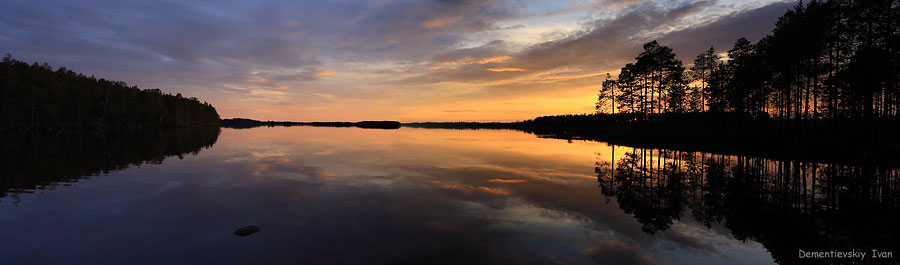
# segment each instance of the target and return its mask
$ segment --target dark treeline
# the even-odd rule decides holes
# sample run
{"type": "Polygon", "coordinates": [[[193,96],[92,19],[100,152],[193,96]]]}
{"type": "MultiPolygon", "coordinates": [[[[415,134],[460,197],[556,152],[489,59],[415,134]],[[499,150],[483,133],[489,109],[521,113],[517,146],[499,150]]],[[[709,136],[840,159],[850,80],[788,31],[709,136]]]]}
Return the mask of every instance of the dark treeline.
{"type": "Polygon", "coordinates": [[[664,148],[734,154],[748,154],[774,158],[810,160],[851,161],[871,161],[886,164],[895,163],[900,157],[900,140],[896,136],[900,129],[884,123],[875,123],[862,119],[843,119],[805,123],[801,126],[785,125],[783,120],[765,117],[755,117],[746,113],[722,112],[699,112],[695,113],[668,113],[650,114],[632,113],[610,114],[589,114],[541,117],[518,123],[518,129],[543,137],[563,139],[580,139],[607,142],[615,144],[651,148],[664,148]],[[653,120],[641,122],[642,117],[653,120]]]}
{"type": "Polygon", "coordinates": [[[349,122],[302,122],[280,121],[263,121],[241,118],[233,118],[231,119],[224,119],[219,122],[222,127],[236,129],[242,129],[260,127],[272,127],[279,126],[283,127],[300,126],[333,127],[354,127],[372,129],[398,129],[402,125],[397,121],[371,121],[349,122]]]}
{"type": "Polygon", "coordinates": [[[779,264],[835,264],[833,259],[798,259],[798,251],[860,250],[870,252],[865,261],[842,259],[839,264],[894,264],[896,257],[882,262],[871,258],[871,250],[898,252],[900,248],[896,239],[900,234],[900,172],[897,168],[860,164],[840,164],[767,159],[748,156],[737,156],[669,150],[613,147],[610,161],[602,157],[595,169],[602,195],[615,199],[623,211],[634,216],[643,225],[642,230],[650,234],[666,230],[686,215],[709,227],[720,224],[729,229],[736,239],[759,241],[779,264]]]}
{"type": "Polygon", "coordinates": [[[51,189],[61,185],[70,185],[81,179],[144,164],[160,164],[166,157],[177,156],[181,158],[187,154],[195,155],[202,150],[211,147],[217,140],[220,131],[219,127],[211,126],[196,127],[167,130],[145,130],[137,132],[100,134],[59,134],[55,133],[37,134],[23,134],[5,135],[0,144],[3,159],[0,160],[0,199],[9,195],[17,202],[19,193],[30,193],[36,190],[51,189]]]}
{"type": "Polygon", "coordinates": [[[128,131],[155,128],[175,128],[216,125],[219,117],[214,107],[193,97],[189,98],[163,93],[158,89],[140,89],[119,81],[113,81],[86,76],[61,67],[54,71],[48,64],[29,64],[13,59],[8,53],[0,65],[0,131],[128,131]]]}
{"type": "Polygon", "coordinates": [[[739,38],[723,59],[713,47],[697,56],[689,70],[685,68],[672,49],[655,41],[645,44],[635,62],[625,65],[616,79],[608,77],[599,93],[596,108],[603,113],[637,113],[642,120],[650,119],[649,114],[697,112],[731,112],[783,120],[802,121],[844,119],[866,119],[892,123],[897,119],[900,94],[900,0],[872,0],[866,1],[828,0],[800,3],[780,17],[773,32],[754,44],[744,38],[739,38]]]}
{"type": "Polygon", "coordinates": [[[815,124],[800,126],[783,126],[783,120],[764,117],[754,117],[746,113],[722,112],[692,112],[688,113],[661,113],[653,114],[631,113],[603,114],[585,114],[541,117],[520,122],[498,123],[455,122],[443,123],[415,123],[403,124],[404,127],[443,129],[504,129],[517,130],[533,134],[539,137],[569,140],[585,140],[645,148],[661,148],[759,156],[772,158],[844,162],[867,161],[882,164],[895,164],[900,157],[900,141],[896,136],[900,130],[887,124],[873,123],[858,119],[830,120],[827,125],[815,124]],[[645,118],[652,119],[652,123],[640,120],[645,118]]]}

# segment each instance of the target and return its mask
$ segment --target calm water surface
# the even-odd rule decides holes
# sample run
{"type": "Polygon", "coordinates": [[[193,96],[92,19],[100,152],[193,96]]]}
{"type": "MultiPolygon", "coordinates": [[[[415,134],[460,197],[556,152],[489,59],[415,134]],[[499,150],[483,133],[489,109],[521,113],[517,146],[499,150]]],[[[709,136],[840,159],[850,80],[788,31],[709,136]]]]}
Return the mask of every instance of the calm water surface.
{"type": "MultiPolygon", "coordinates": [[[[0,199],[0,264],[365,264],[774,264],[772,246],[763,246],[759,232],[737,233],[733,226],[734,214],[703,202],[704,194],[731,194],[709,192],[714,173],[699,182],[674,169],[706,164],[705,170],[714,172],[716,165],[772,165],[771,169],[752,167],[758,172],[779,172],[784,163],[708,155],[614,147],[598,142],[545,139],[515,131],[493,130],[480,131],[403,128],[396,130],[371,130],[354,128],[281,127],[238,130],[223,129],[212,147],[198,147],[182,156],[111,170],[84,178],[74,176],[27,185],[21,176],[5,180],[7,194],[0,199]],[[252,224],[261,225],[261,232],[244,237],[233,235],[234,230],[252,224]],[[649,184],[634,184],[634,172],[650,173],[649,184]],[[677,196],[658,188],[680,189],[677,196]]],[[[53,174],[42,167],[55,167],[59,162],[30,165],[18,175],[53,174]]],[[[804,203],[785,206],[802,215],[806,209],[821,209],[804,203]]],[[[119,157],[100,152],[102,162],[119,157]]],[[[778,251],[796,255],[797,249],[787,247],[778,251]]]]}

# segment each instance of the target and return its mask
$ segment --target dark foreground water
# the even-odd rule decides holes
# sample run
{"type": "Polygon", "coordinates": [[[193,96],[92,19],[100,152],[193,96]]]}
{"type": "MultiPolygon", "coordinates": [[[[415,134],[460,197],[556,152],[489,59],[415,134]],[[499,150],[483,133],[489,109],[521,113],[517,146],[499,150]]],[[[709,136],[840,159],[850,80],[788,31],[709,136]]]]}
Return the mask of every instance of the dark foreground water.
{"type": "Polygon", "coordinates": [[[846,165],[615,146],[599,142],[545,139],[521,132],[423,129],[375,130],[348,128],[290,127],[195,133],[154,133],[125,137],[27,137],[5,141],[0,186],[0,264],[696,264],[897,263],[900,177],[896,169],[882,165],[846,165]],[[866,251],[866,260],[799,258],[803,251],[866,251]],[[233,234],[238,228],[256,224],[262,231],[243,237],[233,234]],[[893,258],[873,259],[871,249],[892,253],[893,258]]]}

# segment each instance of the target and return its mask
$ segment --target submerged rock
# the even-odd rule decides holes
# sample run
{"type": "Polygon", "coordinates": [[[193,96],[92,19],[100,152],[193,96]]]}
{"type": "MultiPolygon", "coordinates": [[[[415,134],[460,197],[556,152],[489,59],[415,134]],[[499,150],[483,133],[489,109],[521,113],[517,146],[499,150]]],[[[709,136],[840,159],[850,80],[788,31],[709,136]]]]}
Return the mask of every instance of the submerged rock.
{"type": "Polygon", "coordinates": [[[246,236],[259,232],[262,228],[258,225],[250,225],[237,229],[234,233],[235,235],[240,236],[246,236]]]}

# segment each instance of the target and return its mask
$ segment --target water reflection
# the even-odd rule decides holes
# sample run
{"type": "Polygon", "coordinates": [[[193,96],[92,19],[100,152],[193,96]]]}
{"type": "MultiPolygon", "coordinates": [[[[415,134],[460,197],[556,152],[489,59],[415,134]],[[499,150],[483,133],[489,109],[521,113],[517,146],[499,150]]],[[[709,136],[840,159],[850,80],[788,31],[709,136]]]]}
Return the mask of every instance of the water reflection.
{"type": "MultiPolygon", "coordinates": [[[[795,264],[807,262],[831,263],[836,260],[812,260],[799,258],[798,251],[828,251],[873,250],[898,252],[897,238],[900,234],[900,175],[898,169],[871,165],[846,165],[810,162],[774,160],[755,157],[722,155],[672,150],[621,148],[618,158],[612,148],[609,161],[598,161],[595,171],[603,195],[615,198],[624,212],[631,214],[641,223],[643,232],[651,234],[668,229],[687,212],[697,221],[709,227],[717,223],[723,223],[737,240],[752,240],[762,243],[780,264],[795,264]]],[[[837,262],[847,264],[856,263],[844,261],[837,262]]]]}
{"type": "MultiPolygon", "coordinates": [[[[54,183],[77,181],[78,176],[110,171],[96,181],[79,181],[78,187],[39,194],[22,194],[20,204],[0,203],[0,264],[156,264],[177,262],[197,264],[753,264],[792,263],[779,255],[796,253],[796,246],[822,239],[843,240],[820,230],[824,221],[802,217],[817,208],[817,218],[863,202],[846,199],[850,177],[824,179],[826,165],[819,165],[813,181],[818,190],[806,189],[816,200],[783,192],[799,189],[793,176],[767,177],[737,177],[737,157],[670,151],[628,149],[628,154],[601,142],[545,139],[515,131],[465,131],[402,128],[397,130],[366,130],[354,128],[277,127],[240,130],[224,129],[219,137],[186,140],[180,136],[140,145],[108,145],[107,151],[90,151],[90,155],[73,155],[77,146],[59,147],[56,155],[89,162],[56,162],[71,173],[54,175],[47,171],[36,171],[43,159],[32,159],[3,165],[18,173],[14,179],[36,178],[30,185],[6,186],[25,191],[54,183]],[[118,170],[143,161],[160,162],[163,157],[188,152],[197,154],[155,165],[118,170]],[[826,183],[835,183],[831,191],[840,196],[827,209],[823,195],[826,183]],[[235,230],[256,223],[263,229],[245,237],[234,236],[235,230]],[[772,219],[747,219],[762,212],[772,219]],[[766,228],[781,232],[765,234],[766,228]]],[[[895,183],[879,182],[879,207],[897,209],[886,202],[886,184],[896,191],[896,173],[883,177],[895,183]]],[[[881,213],[858,213],[883,223],[871,227],[886,227],[892,215],[881,213]]],[[[868,241],[873,239],[856,235],[848,228],[846,236],[868,241]]],[[[763,165],[747,157],[741,165],[763,165]]],[[[28,143],[11,150],[28,151],[28,143]]],[[[785,172],[803,171],[796,164],[785,172]]]]}
{"type": "Polygon", "coordinates": [[[211,147],[216,141],[221,130],[216,127],[173,130],[147,131],[141,133],[119,134],[101,134],[5,135],[0,143],[2,154],[0,161],[0,198],[11,197],[14,204],[18,202],[20,193],[32,193],[36,190],[53,189],[58,186],[69,186],[81,179],[145,164],[161,164],[166,157],[177,156],[182,159],[185,154],[195,155],[203,149],[211,147]]]}

